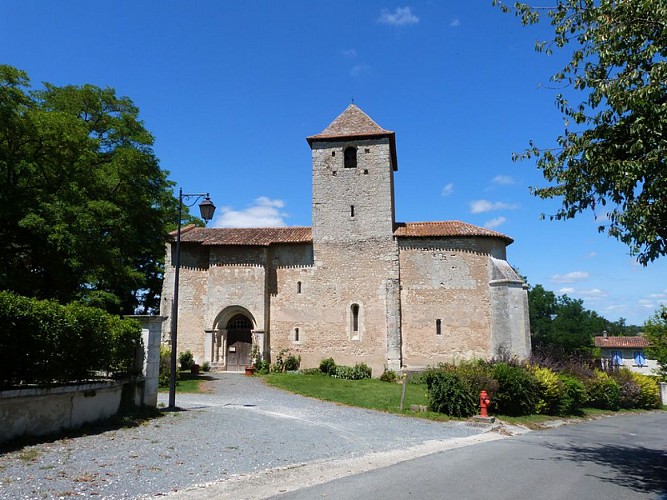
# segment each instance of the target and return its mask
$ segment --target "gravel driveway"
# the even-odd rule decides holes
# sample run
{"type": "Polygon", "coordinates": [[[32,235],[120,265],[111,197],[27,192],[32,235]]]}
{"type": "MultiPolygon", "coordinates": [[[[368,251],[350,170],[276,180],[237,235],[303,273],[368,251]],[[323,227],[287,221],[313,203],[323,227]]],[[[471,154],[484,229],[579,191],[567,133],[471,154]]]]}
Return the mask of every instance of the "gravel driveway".
{"type": "MultiPolygon", "coordinates": [[[[322,402],[267,387],[259,379],[236,374],[213,374],[214,380],[208,383],[211,390],[208,394],[177,395],[177,405],[187,411],[169,412],[145,425],[35,445],[0,455],[0,498],[52,498],[70,496],[95,496],[99,498],[132,498],[180,492],[181,496],[203,496],[196,486],[206,483],[223,484],[270,471],[283,471],[314,464],[331,464],[327,468],[334,470],[334,463],[356,464],[371,463],[370,457],[390,457],[401,451],[473,437],[486,431],[461,422],[443,423],[409,418],[322,402]]],[[[160,401],[166,403],[167,394],[160,396],[160,401]]]]}

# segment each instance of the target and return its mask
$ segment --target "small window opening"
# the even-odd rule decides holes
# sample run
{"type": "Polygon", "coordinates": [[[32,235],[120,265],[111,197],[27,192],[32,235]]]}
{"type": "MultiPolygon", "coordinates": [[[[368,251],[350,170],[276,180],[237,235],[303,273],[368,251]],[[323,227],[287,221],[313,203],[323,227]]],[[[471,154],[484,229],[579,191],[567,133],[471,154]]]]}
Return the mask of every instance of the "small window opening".
{"type": "Polygon", "coordinates": [[[354,332],[358,332],[359,330],[359,305],[357,304],[352,304],[351,308],[352,318],[352,331],[354,332]]]}
{"type": "Polygon", "coordinates": [[[357,152],[356,148],[352,147],[347,147],[344,152],[344,168],[357,168],[357,152]]]}
{"type": "Polygon", "coordinates": [[[303,282],[299,281],[297,283],[297,293],[300,294],[301,294],[302,290],[302,283],[303,282]]]}
{"type": "Polygon", "coordinates": [[[299,328],[295,328],[294,331],[294,341],[299,341],[299,328]]]}
{"type": "Polygon", "coordinates": [[[331,156],[334,157],[335,157],[336,153],[337,152],[333,151],[332,152],[331,156]]]}
{"type": "Polygon", "coordinates": [[[369,148],[365,148],[365,153],[370,153],[370,149],[369,148]]]}
{"type": "Polygon", "coordinates": [[[332,175],[335,176],[337,175],[337,171],[332,171],[332,175]]]}
{"type": "Polygon", "coordinates": [[[368,169],[364,169],[363,172],[364,174],[368,174],[368,169]]]}
{"type": "Polygon", "coordinates": [[[355,215],[355,209],[354,205],[351,205],[350,208],[350,217],[354,217],[355,215]]]}
{"type": "Polygon", "coordinates": [[[441,327],[441,319],[436,319],[436,335],[440,335],[442,334],[441,327]]]}

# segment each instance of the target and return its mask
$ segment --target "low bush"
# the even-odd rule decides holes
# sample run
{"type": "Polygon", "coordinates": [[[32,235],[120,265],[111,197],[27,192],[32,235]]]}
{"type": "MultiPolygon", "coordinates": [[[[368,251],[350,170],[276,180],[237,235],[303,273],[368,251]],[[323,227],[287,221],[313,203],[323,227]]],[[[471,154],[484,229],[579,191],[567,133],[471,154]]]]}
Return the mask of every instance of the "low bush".
{"type": "Polygon", "coordinates": [[[386,370],[385,368],[385,370],[380,377],[380,381],[388,382],[392,383],[397,381],[397,375],[395,371],[391,370],[386,370]]]}
{"type": "Polygon", "coordinates": [[[371,378],[372,370],[364,363],[360,363],[352,367],[340,365],[336,366],[335,372],[332,376],[335,378],[350,380],[358,380],[371,378]]]}
{"type": "Polygon", "coordinates": [[[333,358],[330,357],[325,359],[321,360],[319,367],[320,371],[326,374],[331,376],[335,374],[336,368],[336,364],[333,358]]]}
{"type": "Polygon", "coordinates": [[[560,377],[553,371],[549,368],[543,367],[532,367],[531,371],[537,380],[540,388],[538,394],[535,410],[538,414],[553,415],[567,415],[570,404],[565,387],[560,377]]]}
{"type": "Polygon", "coordinates": [[[293,354],[290,349],[281,349],[277,355],[275,364],[271,365],[270,371],[276,372],[295,371],[299,369],[301,360],[301,356],[293,354]]]}
{"type": "Polygon", "coordinates": [[[455,417],[468,417],[474,415],[477,411],[477,401],[476,396],[469,387],[455,371],[431,371],[425,378],[428,390],[429,406],[432,411],[446,414],[455,417]]]}
{"type": "Polygon", "coordinates": [[[535,376],[523,367],[504,363],[498,363],[494,365],[493,376],[499,384],[494,398],[491,402],[493,410],[498,413],[510,416],[518,416],[529,415],[535,412],[535,408],[538,401],[538,393],[540,386],[535,376]]]}
{"type": "Polygon", "coordinates": [[[570,415],[577,414],[584,406],[587,402],[587,395],[584,383],[572,375],[561,373],[559,376],[565,390],[566,397],[563,408],[564,410],[564,414],[570,415]]]}
{"type": "Polygon", "coordinates": [[[211,370],[211,366],[209,361],[205,361],[202,365],[201,369],[202,369],[203,372],[208,372],[211,370]]]}
{"type": "Polygon", "coordinates": [[[481,391],[486,391],[490,399],[493,400],[498,389],[498,383],[493,376],[493,366],[482,360],[463,362],[456,367],[456,372],[478,398],[481,391]]]}
{"type": "Polygon", "coordinates": [[[632,376],[640,390],[637,408],[647,409],[660,408],[662,404],[660,394],[660,388],[658,380],[654,377],[633,372],[632,371],[632,376]]]}
{"type": "Polygon", "coordinates": [[[180,366],[180,370],[185,371],[190,370],[194,363],[194,358],[193,354],[189,349],[184,352],[180,352],[178,358],[180,366]]]}
{"type": "Polygon", "coordinates": [[[584,382],[588,396],[588,404],[594,408],[610,410],[618,410],[620,407],[620,388],[614,379],[604,372],[596,370],[591,378],[586,379],[584,382]]]}

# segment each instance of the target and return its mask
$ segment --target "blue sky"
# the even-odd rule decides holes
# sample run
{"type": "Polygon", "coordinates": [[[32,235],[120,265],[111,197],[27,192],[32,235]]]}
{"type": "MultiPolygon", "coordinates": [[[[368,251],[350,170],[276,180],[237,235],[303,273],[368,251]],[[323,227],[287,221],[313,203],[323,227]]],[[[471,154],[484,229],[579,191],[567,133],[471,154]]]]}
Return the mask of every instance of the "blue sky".
{"type": "Polygon", "coordinates": [[[98,2],[86,0],[1,0],[0,5],[0,62],[26,70],[36,87],[46,80],[57,85],[90,83],[115,88],[119,95],[130,97],[141,110],[141,118],[155,137],[155,152],[172,179],[187,192],[209,192],[218,209],[215,225],[311,225],[311,159],[305,137],[322,131],[352,100],[383,128],[396,131],[399,170],[396,174],[396,214],[399,221],[459,220],[501,231],[516,240],[508,249],[508,260],[533,284],[583,300],[586,306],[613,321],[624,316],[630,324],[641,324],[667,299],[666,258],[642,268],[623,245],[595,231],[599,222],[591,212],[569,222],[540,220],[540,214],[552,214],[560,204],[531,197],[527,187],[546,184],[532,160],[513,164],[511,153],[523,150],[531,139],[541,146],[552,146],[564,123],[553,102],[557,91],[549,86],[549,76],[562,67],[566,54],[547,56],[534,52],[534,41],[548,37],[548,25],[523,29],[517,19],[491,6],[491,0],[434,2],[340,1],[179,0],[98,2]]]}

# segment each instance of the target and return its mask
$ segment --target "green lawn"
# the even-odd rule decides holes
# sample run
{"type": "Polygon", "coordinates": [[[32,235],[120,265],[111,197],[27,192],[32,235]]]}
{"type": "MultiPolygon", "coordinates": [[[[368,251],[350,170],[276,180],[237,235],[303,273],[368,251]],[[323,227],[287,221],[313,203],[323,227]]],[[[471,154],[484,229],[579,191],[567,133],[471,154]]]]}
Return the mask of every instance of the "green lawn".
{"type": "Polygon", "coordinates": [[[410,410],[410,405],[420,405],[427,406],[428,402],[426,384],[406,384],[406,394],[403,412],[400,408],[402,385],[398,383],[383,382],[377,379],[351,380],[338,379],[321,374],[271,373],[263,377],[268,385],[306,396],[347,405],[399,414],[414,416],[435,420],[451,420],[449,416],[433,412],[416,412],[410,410]]]}
{"type": "MultiPolygon", "coordinates": [[[[179,378],[176,382],[176,393],[199,393],[203,392],[201,389],[201,385],[203,381],[212,379],[211,377],[205,374],[199,373],[201,374],[195,375],[191,374],[190,371],[179,371],[179,378]]],[[[159,392],[169,392],[169,386],[165,387],[159,387],[159,392]]]]}

